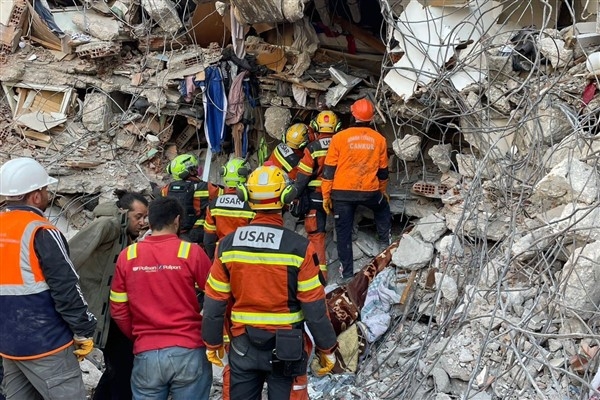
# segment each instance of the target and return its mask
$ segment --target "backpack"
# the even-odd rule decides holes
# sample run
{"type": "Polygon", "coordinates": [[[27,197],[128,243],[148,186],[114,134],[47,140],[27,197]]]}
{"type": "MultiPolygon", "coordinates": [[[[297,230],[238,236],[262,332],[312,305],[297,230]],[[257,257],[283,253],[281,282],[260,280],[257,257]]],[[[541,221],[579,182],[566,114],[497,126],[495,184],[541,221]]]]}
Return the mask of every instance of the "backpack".
{"type": "Polygon", "coordinates": [[[181,222],[181,231],[184,232],[191,230],[199,216],[198,215],[194,207],[194,193],[196,190],[196,183],[188,181],[176,181],[169,184],[167,193],[167,197],[176,198],[182,206],[184,210],[183,220],[181,222]]]}

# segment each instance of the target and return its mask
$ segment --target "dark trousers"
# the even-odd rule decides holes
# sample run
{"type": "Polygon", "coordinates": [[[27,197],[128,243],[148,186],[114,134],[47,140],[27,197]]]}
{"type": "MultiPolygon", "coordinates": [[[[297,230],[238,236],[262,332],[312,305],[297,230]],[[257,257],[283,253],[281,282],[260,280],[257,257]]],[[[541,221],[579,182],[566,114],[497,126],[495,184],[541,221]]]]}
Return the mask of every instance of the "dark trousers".
{"type": "Polygon", "coordinates": [[[260,400],[265,381],[268,386],[268,400],[285,400],[290,399],[293,385],[293,378],[272,373],[272,363],[273,356],[272,349],[260,350],[251,345],[246,334],[233,338],[229,354],[230,378],[230,394],[229,398],[232,400],[260,400]]]}
{"type": "Polygon", "coordinates": [[[93,400],[132,400],[131,382],[131,377],[133,366],[133,344],[120,330],[116,324],[111,318],[109,331],[105,348],[102,349],[106,368],[94,392],[93,400]]]}
{"type": "Polygon", "coordinates": [[[5,397],[3,393],[3,389],[1,385],[3,380],[4,372],[2,359],[0,356],[0,400],[5,400],[5,397]]]}
{"type": "Polygon", "coordinates": [[[379,192],[365,200],[333,200],[333,205],[335,217],[335,226],[337,238],[337,244],[338,256],[343,269],[342,274],[344,278],[353,277],[353,272],[352,231],[355,211],[358,205],[362,205],[372,210],[374,214],[374,221],[376,226],[379,243],[389,244],[391,225],[391,215],[389,203],[383,195],[379,192]]]}

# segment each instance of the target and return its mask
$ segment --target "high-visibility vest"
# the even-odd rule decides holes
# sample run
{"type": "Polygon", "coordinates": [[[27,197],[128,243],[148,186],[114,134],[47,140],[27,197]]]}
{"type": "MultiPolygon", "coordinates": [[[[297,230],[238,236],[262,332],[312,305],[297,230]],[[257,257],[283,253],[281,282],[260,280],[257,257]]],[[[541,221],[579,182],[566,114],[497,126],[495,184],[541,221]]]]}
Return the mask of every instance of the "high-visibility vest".
{"type": "Polygon", "coordinates": [[[31,211],[21,210],[13,210],[0,213],[0,260],[2,260],[2,271],[0,275],[0,325],[4,325],[0,331],[0,356],[11,359],[34,359],[58,352],[72,344],[72,333],[66,323],[57,311],[34,248],[35,233],[42,228],[56,229],[45,218],[31,211]]]}
{"type": "Polygon", "coordinates": [[[39,261],[34,249],[34,238],[36,231],[42,227],[54,228],[45,218],[29,211],[15,210],[0,214],[2,231],[0,233],[0,246],[2,258],[2,274],[0,274],[0,294],[5,295],[13,295],[34,294],[49,289],[40,267],[39,261]]]}

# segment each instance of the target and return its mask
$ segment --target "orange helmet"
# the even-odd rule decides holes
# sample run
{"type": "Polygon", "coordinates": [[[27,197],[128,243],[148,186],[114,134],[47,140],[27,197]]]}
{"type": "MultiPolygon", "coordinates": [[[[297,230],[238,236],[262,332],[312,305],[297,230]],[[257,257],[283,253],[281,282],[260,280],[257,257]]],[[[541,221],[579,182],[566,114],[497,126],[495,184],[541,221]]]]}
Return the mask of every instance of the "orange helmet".
{"type": "Polygon", "coordinates": [[[372,120],[374,115],[374,107],[372,103],[368,99],[364,98],[356,101],[351,107],[351,112],[357,121],[364,122],[368,122],[372,120]]]}
{"type": "Polygon", "coordinates": [[[318,132],[330,133],[334,133],[340,130],[341,126],[341,122],[338,121],[338,117],[334,112],[330,111],[321,111],[317,116],[311,123],[311,127],[318,132]]]}

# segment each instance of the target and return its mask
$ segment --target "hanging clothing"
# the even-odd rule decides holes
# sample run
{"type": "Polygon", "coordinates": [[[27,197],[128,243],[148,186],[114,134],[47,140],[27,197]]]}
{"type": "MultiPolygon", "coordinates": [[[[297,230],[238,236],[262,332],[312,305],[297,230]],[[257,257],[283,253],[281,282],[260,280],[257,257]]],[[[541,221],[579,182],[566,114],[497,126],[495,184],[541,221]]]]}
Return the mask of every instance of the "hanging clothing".
{"type": "Polygon", "coordinates": [[[223,81],[221,70],[218,66],[210,66],[205,69],[205,90],[203,93],[203,102],[205,113],[205,117],[204,126],[206,138],[212,152],[217,153],[221,151],[221,145],[225,130],[225,121],[227,110],[227,98],[223,81]]]}
{"type": "Polygon", "coordinates": [[[227,125],[233,125],[240,122],[244,114],[245,94],[243,88],[243,82],[247,74],[247,71],[241,71],[234,79],[228,94],[228,105],[226,119],[225,121],[227,125]]]}

